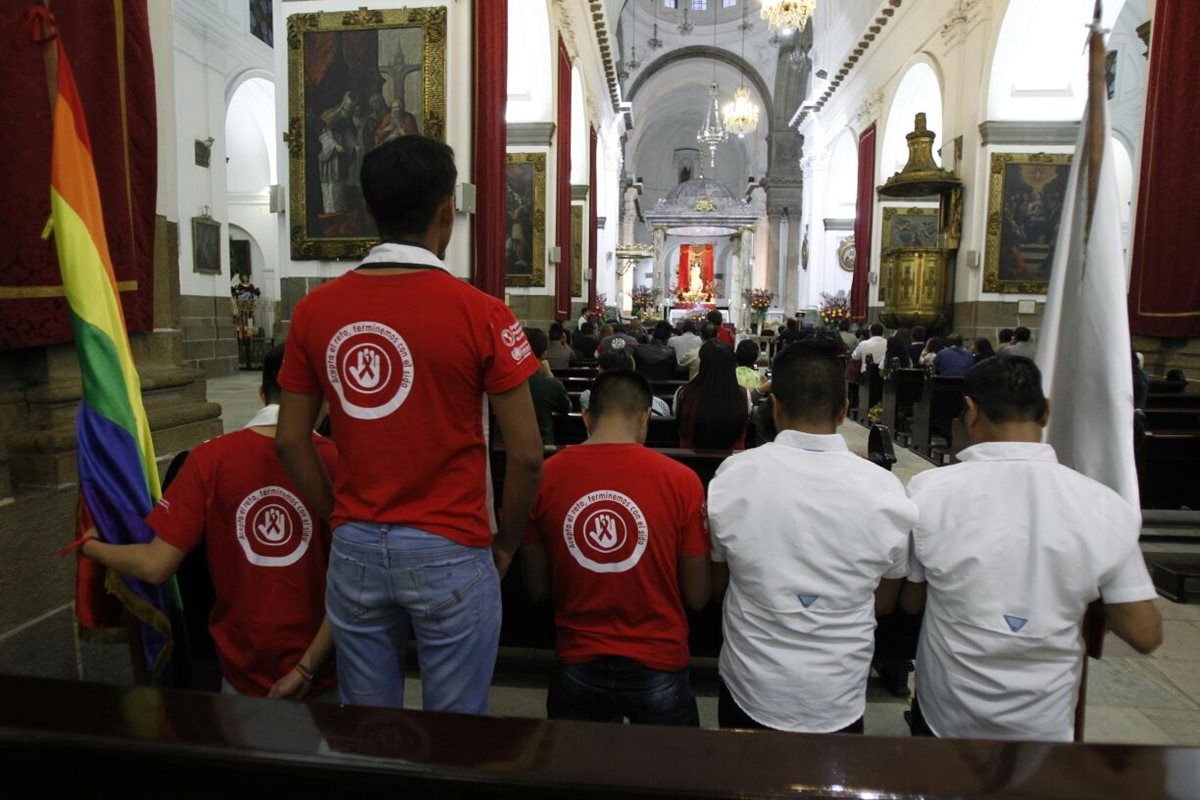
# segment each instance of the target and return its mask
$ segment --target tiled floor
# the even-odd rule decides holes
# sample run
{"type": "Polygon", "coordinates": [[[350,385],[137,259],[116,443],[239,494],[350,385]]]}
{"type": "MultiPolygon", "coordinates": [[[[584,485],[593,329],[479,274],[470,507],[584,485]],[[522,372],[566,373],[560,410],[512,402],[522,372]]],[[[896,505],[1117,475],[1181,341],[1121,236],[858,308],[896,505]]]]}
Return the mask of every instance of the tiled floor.
{"type": "MultiPolygon", "coordinates": [[[[1102,660],[1089,662],[1085,737],[1087,741],[1200,746],[1200,604],[1177,604],[1160,598],[1156,603],[1165,619],[1165,644],[1151,656],[1139,656],[1114,636],[1108,635],[1102,660]]],[[[546,653],[532,659],[505,652],[502,656],[491,699],[494,715],[544,717],[545,687],[550,668],[546,653]],[[520,664],[517,669],[506,669],[506,663],[520,664]]],[[[222,404],[225,431],[236,430],[252,418],[261,405],[256,394],[261,376],[252,372],[240,372],[231,377],[208,381],[208,399],[222,404]]],[[[908,702],[890,695],[873,678],[868,690],[866,729],[875,736],[905,736],[908,732],[902,717],[908,702]]],[[[702,725],[716,726],[715,666],[709,660],[694,668],[702,725]]],[[[898,446],[895,473],[904,481],[931,465],[898,446]]],[[[867,430],[855,423],[847,423],[842,430],[853,450],[866,455],[867,430]]],[[[1143,548],[1147,551],[1200,551],[1200,545],[1152,544],[1143,548]]],[[[407,706],[419,707],[420,680],[410,678],[407,682],[407,706]]]]}

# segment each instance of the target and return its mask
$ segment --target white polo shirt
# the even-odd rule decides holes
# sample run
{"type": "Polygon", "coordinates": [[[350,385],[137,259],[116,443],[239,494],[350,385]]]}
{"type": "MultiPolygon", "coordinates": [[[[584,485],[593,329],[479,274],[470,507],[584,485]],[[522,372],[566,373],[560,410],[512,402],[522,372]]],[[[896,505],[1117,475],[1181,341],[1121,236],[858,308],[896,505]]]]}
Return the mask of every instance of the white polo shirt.
{"type": "Polygon", "coordinates": [[[929,727],[939,736],[1071,741],[1083,653],[1081,622],[1088,604],[1099,597],[1112,604],[1149,600],[1157,596],[1139,550],[1140,512],[1107,487],[1058,463],[1052,446],[1038,443],[995,442],[976,445],[959,453],[960,464],[920,473],[909,482],[909,492],[921,515],[914,530],[910,582],[926,581],[928,593],[916,664],[918,697],[929,727]]]}
{"type": "Polygon", "coordinates": [[[885,365],[887,346],[887,339],[882,336],[873,336],[860,342],[855,348],[851,356],[852,360],[860,360],[864,368],[866,367],[866,356],[871,355],[875,364],[881,368],[885,365]]]}
{"type": "Polygon", "coordinates": [[[842,435],[815,435],[785,429],[772,443],[726,458],[709,487],[709,512],[714,561],[729,563],[730,580],[723,609],[724,644],[719,659],[720,675],[738,705],[753,719],[773,729],[828,733],[845,728],[864,715],[867,680],[874,647],[874,592],[882,578],[902,578],[906,575],[909,535],[917,514],[897,477],[850,452],[842,435]]]}

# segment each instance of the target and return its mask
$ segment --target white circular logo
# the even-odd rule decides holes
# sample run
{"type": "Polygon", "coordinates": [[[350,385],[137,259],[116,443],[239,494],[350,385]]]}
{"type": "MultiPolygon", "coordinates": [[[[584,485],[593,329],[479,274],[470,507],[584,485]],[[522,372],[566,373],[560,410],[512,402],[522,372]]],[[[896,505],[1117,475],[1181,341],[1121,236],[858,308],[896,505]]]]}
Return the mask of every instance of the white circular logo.
{"type": "Polygon", "coordinates": [[[515,333],[511,328],[507,328],[501,332],[501,339],[505,347],[511,348],[515,346],[517,338],[515,333]]]}
{"type": "Polygon", "coordinates": [[[392,328],[381,323],[367,321],[348,324],[335,333],[327,346],[326,361],[327,376],[346,414],[359,419],[382,419],[402,406],[412,388],[414,372],[411,353],[404,339],[392,328]]]}
{"type": "Polygon", "coordinates": [[[248,560],[253,564],[266,567],[286,567],[300,559],[308,549],[313,530],[313,522],[308,510],[297,496],[282,487],[266,486],[248,495],[238,507],[235,521],[237,538],[248,560]]]}
{"type": "Polygon", "coordinates": [[[563,537],[570,553],[583,568],[598,573],[616,573],[631,570],[640,560],[648,543],[648,527],[643,512],[630,498],[619,492],[604,490],[590,493],[578,499],[571,507],[564,520],[563,537]]]}

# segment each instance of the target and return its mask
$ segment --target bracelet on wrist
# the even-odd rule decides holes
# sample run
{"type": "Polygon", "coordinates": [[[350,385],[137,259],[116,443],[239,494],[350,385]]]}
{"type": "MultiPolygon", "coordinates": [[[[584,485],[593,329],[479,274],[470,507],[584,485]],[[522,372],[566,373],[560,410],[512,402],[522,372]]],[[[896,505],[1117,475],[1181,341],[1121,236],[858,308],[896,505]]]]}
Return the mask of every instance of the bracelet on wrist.
{"type": "Polygon", "coordinates": [[[300,673],[307,682],[312,683],[316,677],[314,672],[307,667],[302,663],[297,663],[295,670],[300,673]]]}

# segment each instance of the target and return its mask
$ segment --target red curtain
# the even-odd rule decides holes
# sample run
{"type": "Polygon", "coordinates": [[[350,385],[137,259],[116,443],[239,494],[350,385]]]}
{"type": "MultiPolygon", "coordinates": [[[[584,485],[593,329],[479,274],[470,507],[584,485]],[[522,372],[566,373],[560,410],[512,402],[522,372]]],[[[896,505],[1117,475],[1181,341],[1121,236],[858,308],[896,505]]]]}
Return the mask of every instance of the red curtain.
{"type": "Polygon", "coordinates": [[[862,321],[866,319],[868,303],[870,256],[875,190],[875,158],[876,126],[873,124],[860,135],[858,150],[858,172],[856,214],[854,229],[856,255],[855,266],[850,293],[851,313],[854,320],[862,321]]]}
{"type": "Polygon", "coordinates": [[[595,307],[596,291],[596,280],[598,272],[597,258],[599,233],[598,228],[598,195],[597,157],[598,137],[595,127],[591,127],[590,134],[589,161],[589,238],[587,278],[588,284],[587,294],[588,308],[595,307]]]}
{"type": "Polygon", "coordinates": [[[474,286],[491,295],[503,299],[505,288],[506,128],[505,116],[507,99],[507,0],[473,0],[474,73],[474,106],[473,179],[477,192],[472,244],[474,252],[474,286]]]}
{"type": "Polygon", "coordinates": [[[572,67],[570,58],[561,35],[558,41],[557,143],[557,193],[556,216],[557,242],[561,256],[555,272],[555,317],[559,322],[570,318],[571,302],[570,268],[571,248],[571,131],[572,67]]]}
{"type": "Polygon", "coordinates": [[[1158,0],[1153,22],[1140,182],[1129,294],[1130,327],[1133,334],[1171,338],[1200,337],[1200,273],[1195,264],[1200,247],[1200,225],[1196,225],[1195,132],[1200,126],[1200,103],[1196,102],[1195,80],[1200,71],[1200,3],[1183,0],[1158,0]]]}
{"type": "MultiPolygon", "coordinates": [[[[119,286],[128,331],[148,331],[153,325],[153,261],[157,168],[157,124],[154,79],[146,0],[126,0],[122,2],[53,3],[59,38],[70,59],[84,109],[100,191],[107,242],[119,286]]],[[[0,125],[0,148],[4,161],[4,189],[0,196],[0,302],[0,350],[63,343],[72,339],[54,241],[40,238],[50,214],[51,112],[42,46],[32,43],[29,24],[23,17],[31,2],[0,4],[0,25],[9,35],[0,52],[0,102],[9,112],[6,124],[0,125]]]]}

